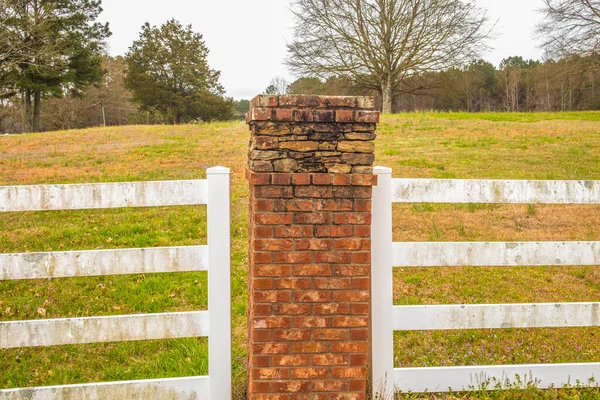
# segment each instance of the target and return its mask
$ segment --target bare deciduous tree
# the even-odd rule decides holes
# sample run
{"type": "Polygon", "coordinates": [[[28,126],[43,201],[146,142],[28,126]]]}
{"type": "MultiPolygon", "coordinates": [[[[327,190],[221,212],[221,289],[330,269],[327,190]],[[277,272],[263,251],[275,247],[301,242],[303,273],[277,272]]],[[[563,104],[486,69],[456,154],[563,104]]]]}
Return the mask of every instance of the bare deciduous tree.
{"type": "Polygon", "coordinates": [[[544,21],[537,26],[537,34],[542,41],[542,45],[547,51],[550,56],[562,56],[573,53],[582,54],[587,54],[600,51],[600,0],[544,0],[544,7],[542,11],[544,15],[544,21]]]}
{"type": "Polygon", "coordinates": [[[491,33],[486,12],[477,6],[473,0],[294,0],[292,8],[296,20],[295,39],[288,46],[288,55],[287,63],[294,73],[325,78],[338,75],[349,76],[363,87],[376,90],[383,96],[383,112],[392,112],[393,97],[417,89],[407,85],[409,78],[421,74],[464,64],[476,58],[485,47],[485,41],[491,33]]]}

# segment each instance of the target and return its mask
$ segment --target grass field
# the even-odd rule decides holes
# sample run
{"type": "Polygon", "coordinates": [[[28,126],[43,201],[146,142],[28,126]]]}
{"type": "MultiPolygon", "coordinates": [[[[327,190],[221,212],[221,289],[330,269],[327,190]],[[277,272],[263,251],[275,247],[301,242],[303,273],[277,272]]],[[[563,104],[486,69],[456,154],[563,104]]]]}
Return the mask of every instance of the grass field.
{"type": "MultiPolygon", "coordinates": [[[[245,123],[235,122],[189,126],[133,126],[0,137],[0,185],[205,178],[205,168],[221,164],[232,169],[232,259],[234,391],[239,398],[244,393],[247,286],[247,185],[243,175],[249,134],[245,123]]],[[[549,114],[472,114],[450,113],[404,114],[385,116],[380,124],[376,144],[377,164],[394,168],[394,177],[538,179],[600,179],[600,112],[549,114]]],[[[20,213],[0,215],[0,253],[206,244],[206,213],[204,207],[173,207],[165,208],[20,213]]],[[[207,281],[205,272],[172,274],[0,282],[0,321],[14,320],[197,310],[207,308],[207,281]]],[[[200,339],[173,340],[0,350],[0,388],[207,374],[207,341],[200,339]]],[[[600,206],[542,206],[436,205],[394,205],[394,241],[600,240],[600,206]]],[[[395,304],[500,303],[570,301],[597,301],[600,295],[600,271],[597,267],[441,268],[397,269],[394,280],[395,304]]],[[[600,328],[580,329],[529,329],[412,333],[396,332],[396,366],[417,366],[600,361],[600,328]]],[[[597,391],[569,390],[544,392],[475,393],[475,398],[600,398],[597,391]]]]}

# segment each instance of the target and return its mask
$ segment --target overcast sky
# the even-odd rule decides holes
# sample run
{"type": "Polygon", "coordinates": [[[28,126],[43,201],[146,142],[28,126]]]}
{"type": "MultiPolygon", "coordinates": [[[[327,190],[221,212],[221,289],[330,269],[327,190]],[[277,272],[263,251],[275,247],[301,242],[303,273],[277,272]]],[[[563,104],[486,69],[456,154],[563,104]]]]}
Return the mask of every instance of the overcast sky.
{"type": "MultiPolygon", "coordinates": [[[[229,95],[236,99],[251,98],[264,91],[273,77],[281,76],[290,81],[294,80],[283,64],[286,53],[286,41],[291,41],[293,22],[288,0],[103,0],[104,11],[100,19],[109,22],[113,34],[109,41],[109,53],[114,56],[125,54],[133,41],[138,38],[141,26],[146,22],[158,26],[173,17],[185,24],[192,24],[194,31],[201,33],[210,51],[209,58],[210,67],[221,71],[221,82],[229,95]]],[[[533,28],[540,18],[536,10],[542,6],[542,0],[476,0],[488,9],[491,19],[497,22],[497,38],[489,43],[494,49],[483,57],[497,65],[507,56],[520,55],[526,58],[542,59],[542,55],[533,36],[533,28]]]]}

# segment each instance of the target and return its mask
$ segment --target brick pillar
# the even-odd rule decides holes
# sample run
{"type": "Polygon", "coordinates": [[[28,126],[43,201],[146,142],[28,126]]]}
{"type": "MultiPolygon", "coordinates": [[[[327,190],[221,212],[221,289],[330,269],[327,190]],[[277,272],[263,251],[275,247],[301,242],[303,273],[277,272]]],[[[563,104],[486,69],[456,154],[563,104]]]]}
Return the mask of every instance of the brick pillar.
{"type": "Polygon", "coordinates": [[[248,172],[250,191],[248,344],[249,354],[249,399],[303,400],[366,399],[367,365],[369,346],[371,216],[371,192],[376,180],[373,171],[375,130],[379,117],[371,97],[279,96],[262,95],[255,98],[247,118],[251,131],[248,172]]]}

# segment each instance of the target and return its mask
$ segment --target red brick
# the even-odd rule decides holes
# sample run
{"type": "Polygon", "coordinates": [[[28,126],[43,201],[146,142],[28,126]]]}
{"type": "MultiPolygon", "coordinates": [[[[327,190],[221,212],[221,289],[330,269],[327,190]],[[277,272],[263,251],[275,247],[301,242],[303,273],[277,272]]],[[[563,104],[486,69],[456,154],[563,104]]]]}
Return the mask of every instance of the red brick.
{"type": "Polygon", "coordinates": [[[254,108],[249,112],[251,113],[250,117],[252,121],[267,121],[271,119],[272,115],[272,109],[268,108],[254,108]]]}
{"type": "Polygon", "coordinates": [[[371,239],[360,239],[350,238],[348,239],[334,239],[334,250],[370,250],[371,246],[371,239]]]}
{"type": "Polygon", "coordinates": [[[333,191],[331,187],[327,186],[294,186],[294,192],[295,196],[303,198],[333,198],[333,191]]]}
{"type": "Polygon", "coordinates": [[[323,224],[331,224],[332,218],[330,213],[320,213],[311,212],[307,213],[299,213],[294,215],[294,224],[310,224],[314,225],[323,224]]]}
{"type": "Polygon", "coordinates": [[[293,113],[293,120],[297,122],[312,122],[313,120],[313,114],[311,110],[294,110],[293,113]]]}
{"type": "Polygon", "coordinates": [[[272,390],[277,393],[286,392],[284,393],[291,392],[295,393],[302,392],[309,392],[310,385],[310,381],[291,380],[289,381],[277,381],[272,384],[272,390]]]}
{"type": "Polygon", "coordinates": [[[354,211],[372,211],[372,201],[370,200],[369,200],[358,199],[354,200],[354,211]]]}
{"type": "Polygon", "coordinates": [[[324,368],[322,367],[318,368],[311,367],[307,368],[295,368],[291,370],[291,374],[292,378],[299,379],[305,379],[324,378],[328,377],[329,373],[329,368],[324,368]]]}
{"type": "Polygon", "coordinates": [[[298,394],[292,394],[290,400],[330,400],[329,394],[325,393],[315,393],[305,394],[300,393],[298,394]]]}
{"type": "Polygon", "coordinates": [[[250,391],[253,393],[261,393],[261,392],[265,393],[269,393],[270,391],[270,382],[268,381],[258,381],[252,380],[249,382],[250,386],[250,391]]]}
{"type": "Polygon", "coordinates": [[[292,240],[276,239],[255,239],[254,242],[254,250],[265,251],[281,251],[283,250],[288,251],[293,249],[293,244],[292,240]]]}
{"type": "Polygon", "coordinates": [[[356,101],[357,101],[356,97],[350,96],[328,96],[327,98],[327,102],[330,107],[334,107],[335,108],[340,107],[351,108],[355,108],[356,106],[356,101]]]}
{"type": "Polygon", "coordinates": [[[267,226],[259,226],[254,228],[254,237],[257,238],[271,238],[273,235],[273,227],[267,226]]]}
{"type": "Polygon", "coordinates": [[[258,354],[284,354],[290,352],[290,343],[266,343],[264,344],[255,344],[252,348],[253,353],[258,354]]]}
{"type": "Polygon", "coordinates": [[[347,382],[343,380],[312,380],[312,386],[311,390],[314,392],[326,392],[341,391],[345,391],[349,390],[349,386],[347,382]]]}
{"type": "Polygon", "coordinates": [[[310,305],[306,304],[275,304],[272,306],[273,312],[277,315],[305,315],[310,314],[310,305]]]}
{"type": "Polygon", "coordinates": [[[367,199],[371,198],[372,194],[372,187],[348,186],[333,186],[333,197],[336,198],[361,199],[367,199]]]}
{"type": "Polygon", "coordinates": [[[353,174],[352,177],[352,184],[358,186],[373,186],[377,185],[377,176],[375,175],[361,174],[353,174]]]}
{"type": "Polygon", "coordinates": [[[352,110],[336,110],[336,122],[346,123],[350,123],[354,121],[354,111],[352,110]]]}
{"type": "Polygon", "coordinates": [[[351,340],[367,340],[369,336],[369,330],[367,329],[353,329],[351,332],[351,340]]]}
{"type": "Polygon", "coordinates": [[[348,356],[344,355],[324,354],[317,355],[312,355],[312,365],[348,365],[348,356]]]}
{"type": "Polygon", "coordinates": [[[317,304],[313,305],[313,311],[315,315],[324,315],[349,314],[351,309],[349,304],[345,303],[331,303],[327,304],[317,304]]]}
{"type": "Polygon", "coordinates": [[[367,365],[367,355],[365,354],[354,354],[350,355],[350,365],[353,366],[363,366],[367,365]]]}
{"type": "Polygon", "coordinates": [[[345,368],[339,367],[334,367],[331,372],[333,377],[338,378],[366,378],[366,367],[357,367],[351,368],[343,367],[345,368]]]}
{"type": "Polygon", "coordinates": [[[337,342],[331,344],[331,351],[334,353],[366,353],[368,350],[368,345],[364,340],[359,342],[337,342]]]}
{"type": "Polygon", "coordinates": [[[274,173],[276,174],[272,174],[271,179],[272,184],[277,185],[289,185],[291,182],[291,174],[287,173],[274,173]]]}
{"type": "Polygon", "coordinates": [[[369,315],[370,311],[370,307],[369,304],[359,303],[352,303],[351,306],[351,314],[356,315],[369,315]]]}
{"type": "Polygon", "coordinates": [[[264,173],[258,173],[252,172],[247,170],[247,176],[246,176],[248,180],[251,185],[269,185],[270,181],[270,174],[264,173]]]}
{"type": "Polygon", "coordinates": [[[274,366],[298,366],[309,365],[310,359],[309,355],[278,355],[273,357],[272,361],[274,366]]]}
{"type": "Polygon", "coordinates": [[[294,301],[302,303],[320,303],[327,302],[331,301],[331,292],[327,291],[295,291],[293,294],[294,301]]]}
{"type": "Polygon", "coordinates": [[[254,200],[253,204],[254,210],[255,211],[263,212],[268,211],[273,211],[273,200],[268,200],[261,199],[257,200],[254,200]]]}
{"type": "Polygon", "coordinates": [[[299,328],[325,328],[330,326],[330,317],[295,317],[293,323],[294,327],[299,328]]]}
{"type": "Polygon", "coordinates": [[[256,195],[255,193],[256,198],[273,198],[277,199],[282,198],[293,198],[293,188],[290,186],[257,186],[256,189],[256,195]]]}
{"type": "Polygon", "coordinates": [[[352,263],[357,264],[369,264],[371,260],[371,253],[369,252],[356,252],[352,253],[352,263]]]}
{"type": "Polygon", "coordinates": [[[326,237],[330,238],[339,237],[351,237],[352,235],[353,228],[354,227],[350,226],[323,225],[325,226],[315,226],[315,237],[326,237]]]}
{"type": "Polygon", "coordinates": [[[365,391],[366,389],[366,380],[362,379],[358,380],[349,380],[349,390],[352,391],[365,391]]]}
{"type": "Polygon", "coordinates": [[[293,272],[295,276],[331,276],[331,266],[324,264],[307,264],[305,265],[293,265],[293,272]]]}
{"type": "Polygon", "coordinates": [[[380,117],[380,113],[376,111],[366,111],[358,110],[356,116],[356,122],[365,123],[379,123],[380,117]]]}
{"type": "Polygon", "coordinates": [[[273,280],[270,278],[257,278],[253,279],[252,285],[254,289],[263,290],[268,290],[272,288],[273,286],[273,280]]]}
{"type": "Polygon", "coordinates": [[[291,276],[291,266],[265,265],[260,265],[254,267],[254,276],[261,277],[272,277],[291,276]]]}
{"type": "Polygon", "coordinates": [[[327,343],[310,341],[312,342],[298,342],[292,343],[291,351],[294,353],[308,354],[311,353],[325,353],[329,351],[327,343]]]}
{"type": "Polygon", "coordinates": [[[322,173],[324,174],[318,173],[313,173],[312,176],[312,183],[315,185],[331,185],[332,180],[332,176],[330,174],[322,173]]]}
{"type": "Polygon", "coordinates": [[[254,368],[252,371],[252,377],[255,379],[267,380],[288,379],[290,375],[290,368],[254,368]]]}
{"type": "Polygon", "coordinates": [[[347,329],[313,329],[313,340],[339,341],[344,340],[348,340],[350,337],[350,331],[347,329]]]}
{"type": "Polygon", "coordinates": [[[254,304],[252,307],[254,315],[257,316],[266,316],[271,315],[272,311],[271,306],[270,304],[254,304]]]}
{"type": "Polygon", "coordinates": [[[371,284],[371,279],[369,278],[353,278],[352,283],[352,288],[357,289],[369,289],[371,284]]]}
{"type": "Polygon", "coordinates": [[[283,226],[281,227],[275,227],[275,236],[279,238],[292,238],[313,237],[313,226],[283,226]]]}
{"type": "Polygon", "coordinates": [[[287,204],[286,211],[306,212],[310,212],[314,210],[314,200],[304,199],[290,199],[287,204]]]}
{"type": "Polygon", "coordinates": [[[296,173],[292,174],[292,184],[295,185],[309,185],[310,183],[310,174],[308,173],[296,173]]]}
{"type": "Polygon", "coordinates": [[[351,184],[352,180],[352,175],[348,174],[334,174],[333,183],[333,185],[340,186],[347,186],[351,184]]]}
{"type": "Polygon", "coordinates": [[[312,262],[313,255],[312,252],[302,252],[297,251],[293,252],[280,252],[274,253],[273,259],[274,263],[278,264],[299,263],[308,263],[312,262]]]}
{"type": "Polygon", "coordinates": [[[352,213],[336,213],[334,216],[334,224],[342,224],[363,225],[371,225],[372,213],[360,213],[354,212],[352,213]]]}
{"type": "Polygon", "coordinates": [[[306,329],[290,329],[286,330],[275,330],[273,333],[273,339],[276,341],[305,341],[310,339],[311,334],[310,330],[306,329]]]}
{"type": "Polygon", "coordinates": [[[331,250],[333,247],[333,240],[329,239],[299,239],[294,241],[294,245],[296,250],[331,250]]]}
{"type": "Polygon", "coordinates": [[[334,122],[335,120],[335,114],[333,110],[316,110],[314,111],[313,112],[313,118],[314,122],[329,123],[334,122]]]}
{"type": "Polygon", "coordinates": [[[276,95],[257,95],[252,99],[251,103],[252,107],[271,107],[269,108],[277,107],[278,103],[278,96],[276,95]]]}
{"type": "Polygon", "coordinates": [[[353,227],[354,235],[354,236],[359,237],[370,237],[371,235],[371,226],[367,225],[358,225],[353,227]]]}
{"type": "Polygon", "coordinates": [[[255,318],[253,321],[253,327],[256,329],[262,329],[283,328],[287,328],[291,327],[291,317],[283,317],[273,317],[255,318]]]}
{"type": "Polygon", "coordinates": [[[326,263],[349,263],[351,260],[351,254],[347,252],[316,252],[315,255],[315,262],[326,263]]]}
{"type": "Polygon", "coordinates": [[[270,264],[272,261],[272,253],[270,252],[258,252],[256,251],[252,253],[252,259],[254,263],[261,264],[270,264]]]}
{"type": "Polygon", "coordinates": [[[264,356],[260,355],[262,356],[252,356],[251,361],[252,365],[256,367],[270,367],[271,365],[271,357],[269,356],[264,356]]]}
{"type": "Polygon", "coordinates": [[[362,265],[358,266],[348,265],[333,265],[334,271],[334,275],[341,276],[352,276],[350,277],[359,276],[368,276],[370,271],[369,267],[362,265]]]}
{"type": "Polygon", "coordinates": [[[319,278],[314,280],[314,284],[316,289],[325,289],[334,290],[349,289],[351,286],[351,282],[350,278],[319,278]]]}
{"type": "Polygon", "coordinates": [[[253,341],[258,342],[267,342],[271,341],[271,330],[260,329],[260,330],[253,329],[252,332],[252,337],[253,341]]]}
{"type": "Polygon", "coordinates": [[[335,200],[318,200],[316,203],[316,210],[321,211],[352,211],[353,207],[353,201],[345,199],[337,199],[335,200]]]}
{"type": "Polygon", "coordinates": [[[253,293],[253,300],[258,303],[267,303],[288,302],[291,300],[291,293],[286,291],[263,291],[255,290],[253,293]]]}
{"type": "Polygon", "coordinates": [[[369,291],[363,290],[353,290],[349,291],[337,291],[333,292],[333,301],[361,302],[365,302],[369,301],[370,297],[369,291]]]}
{"type": "Polygon", "coordinates": [[[274,279],[274,289],[305,290],[311,288],[311,280],[308,278],[290,278],[286,279],[274,279]]]}
{"type": "Polygon", "coordinates": [[[293,214],[289,213],[255,213],[254,220],[256,224],[265,225],[288,225],[293,223],[293,214]]]}
{"type": "Polygon", "coordinates": [[[278,121],[292,121],[293,119],[293,114],[291,109],[276,109],[275,112],[275,120],[278,121]]]}
{"type": "Polygon", "coordinates": [[[342,317],[333,317],[333,327],[364,327],[368,326],[368,316],[344,316],[342,317]]]}

